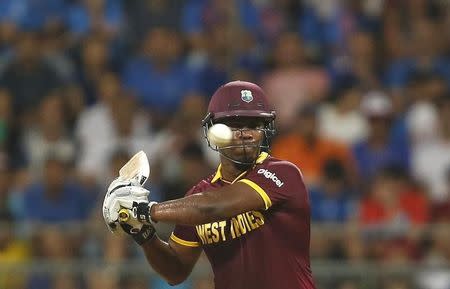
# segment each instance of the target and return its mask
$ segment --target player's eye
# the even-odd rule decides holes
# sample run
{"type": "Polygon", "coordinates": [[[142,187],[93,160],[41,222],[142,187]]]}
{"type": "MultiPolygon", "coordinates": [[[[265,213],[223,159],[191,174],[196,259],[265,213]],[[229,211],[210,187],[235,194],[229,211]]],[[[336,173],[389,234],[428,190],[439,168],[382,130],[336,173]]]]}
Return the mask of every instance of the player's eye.
{"type": "Polygon", "coordinates": [[[244,127],[245,126],[241,123],[237,122],[224,122],[224,124],[233,129],[239,129],[244,127]]]}
{"type": "Polygon", "coordinates": [[[228,126],[233,129],[251,129],[253,130],[262,129],[264,128],[264,124],[250,124],[252,123],[245,124],[239,123],[241,124],[229,124],[228,126]]]}
{"type": "Polygon", "coordinates": [[[239,121],[224,121],[226,122],[222,122],[233,129],[253,129],[251,130],[263,129],[264,127],[264,122],[260,121],[244,121],[246,122],[239,121]]]}
{"type": "Polygon", "coordinates": [[[264,127],[264,123],[262,123],[258,122],[260,123],[256,123],[250,128],[255,129],[263,129],[264,127]]]}
{"type": "Polygon", "coordinates": [[[259,121],[255,122],[250,122],[245,124],[245,127],[251,129],[263,129],[264,127],[264,123],[263,123],[259,121]]]}

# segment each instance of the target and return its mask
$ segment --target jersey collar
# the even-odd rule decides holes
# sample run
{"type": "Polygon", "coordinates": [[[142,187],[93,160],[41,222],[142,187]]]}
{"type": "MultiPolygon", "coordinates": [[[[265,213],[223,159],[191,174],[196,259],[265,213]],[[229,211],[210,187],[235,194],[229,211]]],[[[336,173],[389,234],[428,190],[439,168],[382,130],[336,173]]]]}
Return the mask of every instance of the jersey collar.
{"type": "MultiPolygon", "coordinates": [[[[221,165],[220,163],[215,174],[212,180],[211,179],[211,183],[215,183],[216,181],[221,180],[227,183],[231,183],[230,184],[234,183],[242,177],[246,172],[247,171],[245,171],[235,178],[232,182],[228,182],[228,181],[222,179],[221,169],[221,165]]],[[[255,163],[258,164],[260,164],[270,155],[266,152],[262,152],[258,157],[255,163]]]]}

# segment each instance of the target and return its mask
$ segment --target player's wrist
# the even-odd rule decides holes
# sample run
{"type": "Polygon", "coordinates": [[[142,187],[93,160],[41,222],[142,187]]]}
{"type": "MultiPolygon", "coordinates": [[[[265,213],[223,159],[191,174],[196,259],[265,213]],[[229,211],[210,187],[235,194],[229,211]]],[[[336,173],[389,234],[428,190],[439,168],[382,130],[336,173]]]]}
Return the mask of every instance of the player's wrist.
{"type": "Polygon", "coordinates": [[[144,223],[142,224],[152,225],[152,226],[158,222],[154,220],[153,220],[151,216],[152,207],[158,203],[153,201],[153,202],[148,203],[144,202],[140,203],[135,203],[133,206],[135,211],[135,215],[139,222],[144,223]]]}

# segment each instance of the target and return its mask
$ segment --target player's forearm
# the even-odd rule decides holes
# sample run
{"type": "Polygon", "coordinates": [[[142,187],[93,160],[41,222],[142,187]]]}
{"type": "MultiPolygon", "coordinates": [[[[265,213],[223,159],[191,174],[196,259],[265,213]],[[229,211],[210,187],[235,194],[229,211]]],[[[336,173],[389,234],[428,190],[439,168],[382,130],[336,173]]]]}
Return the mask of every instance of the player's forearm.
{"type": "Polygon", "coordinates": [[[142,247],[148,262],[157,273],[166,280],[169,284],[173,285],[178,284],[182,282],[186,279],[190,272],[181,262],[169,244],[161,240],[156,236],[152,240],[143,244],[142,247]]]}
{"type": "Polygon", "coordinates": [[[178,199],[160,203],[153,206],[151,212],[150,212],[152,220],[170,223],[189,225],[196,225],[219,220],[227,217],[227,213],[224,208],[225,207],[218,199],[214,197],[214,194],[201,193],[178,199]]]}

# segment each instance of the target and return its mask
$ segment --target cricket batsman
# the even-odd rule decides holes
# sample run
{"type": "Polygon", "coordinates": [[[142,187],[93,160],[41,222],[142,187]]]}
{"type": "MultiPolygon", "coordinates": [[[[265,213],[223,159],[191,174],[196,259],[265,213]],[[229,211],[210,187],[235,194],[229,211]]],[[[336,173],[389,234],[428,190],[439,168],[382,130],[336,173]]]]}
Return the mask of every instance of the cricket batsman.
{"type": "Polygon", "coordinates": [[[212,97],[203,123],[206,140],[210,146],[220,154],[220,164],[216,171],[189,190],[183,198],[159,203],[148,201],[149,191],[131,182],[112,181],[105,199],[103,213],[106,224],[113,231],[122,230],[131,235],[142,248],[151,267],[171,285],[179,284],[188,278],[203,249],[211,263],[216,289],[315,289],[310,266],[310,208],[308,194],[299,168],[287,161],[274,158],[269,155],[269,141],[275,132],[274,128],[275,112],[270,108],[263,90],[255,84],[242,81],[234,81],[219,87],[212,97]],[[153,225],[158,222],[176,223],[174,230],[167,243],[158,238],[153,225]],[[217,135],[208,134],[212,127],[219,124],[232,132],[219,143],[217,135]],[[127,209],[131,214],[126,220],[118,218],[118,207],[127,209]]]}

